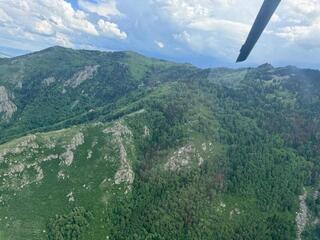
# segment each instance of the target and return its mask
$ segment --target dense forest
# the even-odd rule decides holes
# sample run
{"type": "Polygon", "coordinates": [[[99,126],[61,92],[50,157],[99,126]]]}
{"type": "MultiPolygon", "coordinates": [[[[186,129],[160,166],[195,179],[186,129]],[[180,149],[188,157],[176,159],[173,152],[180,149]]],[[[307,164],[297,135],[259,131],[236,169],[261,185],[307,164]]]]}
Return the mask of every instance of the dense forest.
{"type": "Polygon", "coordinates": [[[75,50],[55,47],[21,57],[0,60],[0,177],[0,239],[16,240],[25,239],[71,240],[92,239],[182,239],[320,239],[320,200],[319,196],[320,152],[320,72],[316,70],[300,69],[293,67],[275,68],[268,64],[255,68],[233,69],[199,69],[187,64],[180,64],[147,58],[132,52],[106,52],[75,50]]]}

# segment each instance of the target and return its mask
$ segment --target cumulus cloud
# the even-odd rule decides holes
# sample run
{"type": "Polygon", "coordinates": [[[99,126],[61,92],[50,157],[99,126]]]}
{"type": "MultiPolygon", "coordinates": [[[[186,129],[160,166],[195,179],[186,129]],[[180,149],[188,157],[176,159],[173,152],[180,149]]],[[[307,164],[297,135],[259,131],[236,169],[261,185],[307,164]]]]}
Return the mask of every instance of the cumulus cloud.
{"type": "Polygon", "coordinates": [[[191,38],[190,34],[186,31],[184,31],[182,32],[177,34],[173,34],[173,38],[179,41],[184,41],[189,43],[191,42],[191,38]]]}
{"type": "Polygon", "coordinates": [[[54,32],[52,25],[46,20],[43,20],[35,22],[35,31],[38,33],[48,35],[52,35],[54,32]]]}
{"type": "Polygon", "coordinates": [[[210,52],[214,55],[220,57],[232,59],[237,52],[237,49],[246,36],[250,28],[250,24],[248,20],[254,13],[255,4],[251,4],[243,11],[239,11],[238,0],[200,0],[196,1],[190,0],[156,0],[154,3],[158,9],[160,9],[159,13],[172,22],[180,31],[174,34],[173,37],[178,41],[183,42],[196,52],[202,54],[207,54],[210,52]],[[223,47],[220,46],[228,46],[230,51],[222,51],[223,47]],[[236,53],[230,56],[230,52],[236,53]]]}
{"type": "MultiPolygon", "coordinates": [[[[34,50],[34,46],[43,47],[54,44],[59,44],[76,47],[89,46],[100,49],[129,49],[149,54],[150,49],[165,48],[161,53],[161,57],[167,56],[172,59],[178,59],[177,52],[172,50],[179,49],[179,60],[196,63],[214,58],[231,65],[236,58],[263,1],[225,0],[143,0],[136,1],[122,0],[14,0],[8,1],[0,0],[0,43],[7,46],[20,45],[27,49],[34,50]],[[182,59],[185,55],[189,59],[182,59]],[[120,41],[129,38],[127,41],[120,41]]],[[[249,63],[260,63],[267,61],[277,63],[296,64],[295,59],[300,59],[307,64],[311,63],[317,64],[320,60],[320,0],[291,0],[289,1],[282,1],[270,24],[250,56],[249,63]],[[293,54],[297,58],[292,58],[293,54]]],[[[159,52],[155,50],[154,57],[159,52]]]]}
{"type": "MultiPolygon", "coordinates": [[[[117,24],[110,22],[106,22],[102,20],[97,23],[90,14],[96,10],[90,4],[86,5],[86,0],[81,1],[87,8],[86,11],[77,9],[65,0],[11,0],[9,1],[0,1],[0,35],[4,36],[7,40],[6,42],[15,42],[23,39],[31,42],[26,46],[38,45],[39,47],[57,44],[69,47],[86,44],[80,41],[91,38],[108,37],[123,39],[126,38],[126,34],[120,30],[117,24]]],[[[100,2],[102,7],[98,13],[105,15],[116,15],[120,14],[117,10],[114,0],[100,2]]],[[[31,50],[34,50],[34,47],[27,47],[31,50]]]]}
{"type": "Polygon", "coordinates": [[[56,44],[59,45],[66,47],[74,47],[74,45],[71,41],[69,37],[66,35],[61,33],[57,33],[55,40],[56,44]]]}
{"type": "Polygon", "coordinates": [[[118,25],[114,23],[106,21],[105,21],[102,19],[101,18],[98,22],[99,29],[101,30],[104,35],[111,37],[115,37],[121,39],[125,39],[127,38],[127,34],[119,29],[118,25]]]}
{"type": "Polygon", "coordinates": [[[295,1],[288,1],[283,7],[281,13],[284,16],[282,20],[282,26],[275,30],[275,35],[276,35],[301,45],[310,45],[311,42],[315,46],[320,47],[320,9],[320,2],[313,0],[297,0],[295,1]],[[300,19],[297,21],[294,19],[300,19]]]}
{"type": "Polygon", "coordinates": [[[47,45],[60,43],[65,46],[71,46],[72,44],[70,39],[66,40],[68,35],[71,35],[75,33],[79,34],[87,34],[95,36],[98,36],[99,34],[94,24],[90,22],[86,14],[79,10],[75,10],[70,3],[63,0],[32,0],[34,1],[26,0],[13,0],[9,1],[0,1],[0,16],[4,13],[11,18],[1,30],[0,28],[0,33],[6,33],[5,37],[16,40],[23,37],[27,40],[39,42],[41,47],[45,42],[47,45]]]}
{"type": "Polygon", "coordinates": [[[101,0],[97,2],[93,2],[86,0],[78,0],[78,3],[81,9],[88,12],[94,13],[100,16],[105,17],[116,16],[120,16],[122,15],[120,11],[118,10],[116,1],[114,0],[101,0]]]}
{"type": "Polygon", "coordinates": [[[7,22],[12,21],[12,19],[5,11],[0,8],[0,22],[7,22]]]}
{"type": "MultiPolygon", "coordinates": [[[[171,23],[176,26],[177,32],[172,36],[176,41],[183,42],[197,53],[217,57],[231,60],[235,59],[238,52],[248,33],[258,11],[261,6],[262,1],[224,0],[154,0],[153,3],[160,11],[158,12],[165,18],[169,19],[171,23]]],[[[251,59],[258,60],[262,56],[266,56],[262,53],[267,45],[271,49],[277,49],[280,44],[284,46],[281,49],[282,59],[287,58],[290,54],[290,48],[313,48],[316,50],[320,48],[320,1],[316,0],[297,0],[293,1],[282,1],[267,30],[252,54],[251,59]],[[287,44],[283,45],[285,41],[287,44]]]]}
{"type": "Polygon", "coordinates": [[[164,48],[165,46],[163,42],[159,41],[155,41],[155,44],[160,48],[164,48]]]}

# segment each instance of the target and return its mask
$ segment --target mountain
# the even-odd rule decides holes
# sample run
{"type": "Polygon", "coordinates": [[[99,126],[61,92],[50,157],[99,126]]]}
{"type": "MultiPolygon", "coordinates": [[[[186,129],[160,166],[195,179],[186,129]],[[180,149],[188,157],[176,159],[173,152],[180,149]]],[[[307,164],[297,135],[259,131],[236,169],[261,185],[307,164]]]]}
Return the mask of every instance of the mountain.
{"type": "Polygon", "coordinates": [[[30,51],[22,49],[12,48],[10,47],[0,46],[0,55],[2,55],[7,58],[10,57],[25,55],[25,54],[30,53],[30,51]]]}
{"type": "Polygon", "coordinates": [[[7,58],[10,57],[6,54],[0,52],[0,58],[7,58]]]}
{"type": "Polygon", "coordinates": [[[316,70],[300,69],[291,66],[278,68],[265,64],[257,68],[231,69],[200,69],[188,64],[181,64],[148,58],[133,52],[105,52],[67,49],[60,47],[54,47],[19,57],[0,60],[0,240],[36,239],[258,239],[320,239],[319,213],[320,135],[320,72],[316,70]]]}

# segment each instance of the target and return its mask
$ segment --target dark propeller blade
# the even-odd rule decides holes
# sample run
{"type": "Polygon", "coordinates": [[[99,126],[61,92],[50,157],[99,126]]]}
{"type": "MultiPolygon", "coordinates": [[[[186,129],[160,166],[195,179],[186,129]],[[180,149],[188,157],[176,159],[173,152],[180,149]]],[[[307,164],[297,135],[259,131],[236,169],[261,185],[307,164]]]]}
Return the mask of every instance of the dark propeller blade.
{"type": "Polygon", "coordinates": [[[245,43],[242,47],[240,51],[240,53],[238,57],[237,62],[241,62],[246,60],[266,27],[271,18],[281,1],[282,0],[264,0],[264,2],[256,19],[245,43]]]}

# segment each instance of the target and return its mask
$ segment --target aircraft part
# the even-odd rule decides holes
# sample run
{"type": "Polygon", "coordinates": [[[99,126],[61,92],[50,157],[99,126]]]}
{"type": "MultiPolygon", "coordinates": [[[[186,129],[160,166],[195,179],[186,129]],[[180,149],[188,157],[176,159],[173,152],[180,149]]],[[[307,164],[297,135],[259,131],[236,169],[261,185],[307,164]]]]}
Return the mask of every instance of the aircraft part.
{"type": "Polygon", "coordinates": [[[240,51],[240,53],[238,57],[237,62],[241,62],[246,60],[257,42],[263,32],[280,3],[282,1],[280,0],[264,0],[263,4],[257,17],[253,25],[251,30],[245,43],[242,47],[240,51]]]}

